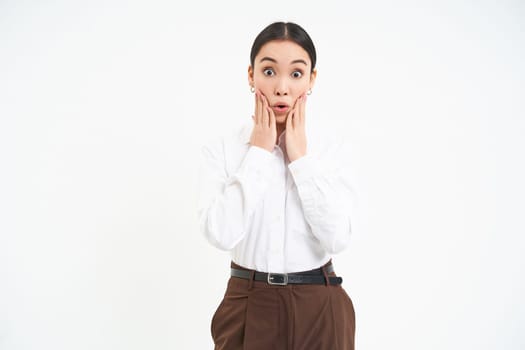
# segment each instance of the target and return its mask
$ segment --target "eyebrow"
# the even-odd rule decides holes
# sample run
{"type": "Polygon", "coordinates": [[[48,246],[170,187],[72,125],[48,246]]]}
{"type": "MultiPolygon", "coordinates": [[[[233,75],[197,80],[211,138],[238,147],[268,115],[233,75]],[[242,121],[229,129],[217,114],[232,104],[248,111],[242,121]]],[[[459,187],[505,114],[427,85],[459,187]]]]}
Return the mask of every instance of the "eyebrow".
{"type": "Polygon", "coordinates": [[[298,63],[303,63],[306,67],[307,65],[306,61],[302,60],[304,59],[297,59],[293,61],[292,60],[291,64],[298,63]]]}
{"type": "MultiPolygon", "coordinates": [[[[276,63],[278,62],[274,59],[270,57],[264,57],[259,61],[261,62],[266,61],[270,61],[276,63]]],[[[291,62],[291,64],[300,63],[302,63],[307,66],[307,64],[305,60],[301,59],[296,59],[291,62]]]]}

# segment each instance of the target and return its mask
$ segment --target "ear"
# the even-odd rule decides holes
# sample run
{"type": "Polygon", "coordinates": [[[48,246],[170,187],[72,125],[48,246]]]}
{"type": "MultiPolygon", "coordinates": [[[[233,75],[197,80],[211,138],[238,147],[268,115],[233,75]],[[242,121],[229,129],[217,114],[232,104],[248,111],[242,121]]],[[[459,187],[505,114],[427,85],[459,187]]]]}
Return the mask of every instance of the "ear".
{"type": "Polygon", "coordinates": [[[248,71],[248,78],[249,84],[250,86],[254,86],[254,76],[253,67],[250,65],[249,64],[248,71]]]}
{"type": "Polygon", "coordinates": [[[309,88],[312,89],[315,84],[315,82],[317,75],[317,69],[314,69],[311,73],[310,77],[310,81],[309,88]]]}

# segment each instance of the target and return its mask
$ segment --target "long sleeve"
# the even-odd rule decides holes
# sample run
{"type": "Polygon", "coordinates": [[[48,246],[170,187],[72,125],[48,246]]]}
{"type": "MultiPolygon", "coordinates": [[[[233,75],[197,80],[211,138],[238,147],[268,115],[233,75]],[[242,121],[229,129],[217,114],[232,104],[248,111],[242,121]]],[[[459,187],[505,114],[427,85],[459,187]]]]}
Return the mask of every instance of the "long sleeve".
{"type": "Polygon", "coordinates": [[[199,182],[199,191],[198,212],[200,229],[210,243],[220,249],[227,250],[233,249],[246,234],[250,219],[256,207],[263,197],[272,180],[272,170],[271,163],[274,159],[274,155],[266,150],[256,146],[250,146],[238,169],[229,175],[225,164],[227,158],[223,142],[219,142],[214,145],[202,146],[200,175],[199,182]]]}
{"type": "Polygon", "coordinates": [[[314,235],[328,253],[333,254],[340,252],[347,247],[352,230],[356,225],[357,194],[351,164],[350,156],[347,142],[342,139],[333,144],[320,160],[314,155],[308,154],[292,162],[288,166],[297,187],[306,221],[310,226],[314,235]]]}

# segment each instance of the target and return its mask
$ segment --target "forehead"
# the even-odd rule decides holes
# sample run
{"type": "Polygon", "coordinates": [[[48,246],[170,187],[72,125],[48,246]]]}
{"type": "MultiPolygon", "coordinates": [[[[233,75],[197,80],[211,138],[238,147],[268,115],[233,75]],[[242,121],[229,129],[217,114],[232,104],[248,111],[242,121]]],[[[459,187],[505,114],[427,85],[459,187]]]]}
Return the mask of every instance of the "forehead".
{"type": "Polygon", "coordinates": [[[264,57],[270,57],[276,60],[280,64],[285,64],[287,65],[294,60],[301,59],[305,60],[309,66],[311,64],[310,59],[308,54],[301,46],[296,43],[292,41],[286,40],[272,40],[262,46],[260,50],[255,59],[255,64],[259,64],[260,59],[264,57]]]}

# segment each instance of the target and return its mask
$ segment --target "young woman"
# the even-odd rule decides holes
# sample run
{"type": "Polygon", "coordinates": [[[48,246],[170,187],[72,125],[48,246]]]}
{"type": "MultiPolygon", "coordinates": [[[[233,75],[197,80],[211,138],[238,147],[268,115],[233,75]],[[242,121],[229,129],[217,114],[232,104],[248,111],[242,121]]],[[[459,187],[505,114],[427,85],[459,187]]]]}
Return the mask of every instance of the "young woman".
{"type": "Polygon", "coordinates": [[[211,320],[211,331],[216,349],[275,350],[279,349],[342,350],[354,349],[355,317],[352,301],[341,286],[342,278],[336,276],[330,255],[340,252],[347,246],[353,223],[355,196],[344,145],[328,136],[322,137],[309,127],[305,116],[306,102],[316,79],[316,51],[311,38],[303,28],[293,23],[276,22],[268,26],[256,37],[251,50],[248,80],[255,99],[255,112],[248,124],[241,127],[233,134],[203,147],[199,205],[199,219],[202,232],[213,246],[232,252],[231,274],[224,297],[211,320]]]}

